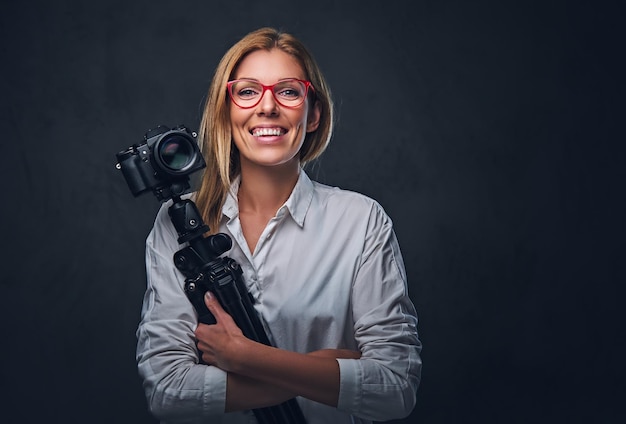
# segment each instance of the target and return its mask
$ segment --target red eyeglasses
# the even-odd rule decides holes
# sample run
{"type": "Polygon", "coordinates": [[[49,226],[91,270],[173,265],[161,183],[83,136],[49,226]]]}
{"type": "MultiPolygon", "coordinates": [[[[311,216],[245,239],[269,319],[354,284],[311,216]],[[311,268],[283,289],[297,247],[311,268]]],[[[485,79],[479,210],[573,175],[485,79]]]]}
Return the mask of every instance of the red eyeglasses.
{"type": "Polygon", "coordinates": [[[295,79],[282,80],[272,85],[264,85],[255,80],[245,79],[234,80],[227,83],[228,92],[233,102],[239,107],[245,109],[251,108],[257,106],[260,102],[266,90],[270,90],[276,102],[285,107],[292,108],[298,107],[305,101],[309,88],[314,90],[310,81],[295,79]]]}

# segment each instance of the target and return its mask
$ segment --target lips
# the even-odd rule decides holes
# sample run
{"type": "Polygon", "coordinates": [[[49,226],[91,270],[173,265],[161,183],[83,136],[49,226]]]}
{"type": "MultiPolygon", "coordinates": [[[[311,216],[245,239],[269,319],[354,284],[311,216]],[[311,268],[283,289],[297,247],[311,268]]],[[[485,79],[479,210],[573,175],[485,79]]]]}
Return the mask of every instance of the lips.
{"type": "Polygon", "coordinates": [[[257,137],[270,136],[280,136],[288,132],[284,128],[278,127],[254,127],[250,132],[253,136],[257,137]]]}

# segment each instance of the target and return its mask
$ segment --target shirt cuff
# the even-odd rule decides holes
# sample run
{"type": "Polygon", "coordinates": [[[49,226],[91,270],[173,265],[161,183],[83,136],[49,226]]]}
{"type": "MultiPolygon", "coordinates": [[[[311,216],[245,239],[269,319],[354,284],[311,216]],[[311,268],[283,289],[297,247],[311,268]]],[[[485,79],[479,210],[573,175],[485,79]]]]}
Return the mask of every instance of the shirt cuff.
{"type": "Polygon", "coordinates": [[[209,412],[209,414],[222,413],[225,411],[225,407],[227,383],[227,373],[224,371],[214,366],[206,366],[204,381],[205,390],[204,391],[204,410],[209,412]]]}
{"type": "Polygon", "coordinates": [[[355,359],[346,359],[338,358],[337,361],[339,365],[340,373],[340,386],[338,403],[337,408],[342,411],[350,413],[359,410],[362,399],[362,393],[361,389],[363,380],[363,373],[360,365],[360,361],[355,359]]]}

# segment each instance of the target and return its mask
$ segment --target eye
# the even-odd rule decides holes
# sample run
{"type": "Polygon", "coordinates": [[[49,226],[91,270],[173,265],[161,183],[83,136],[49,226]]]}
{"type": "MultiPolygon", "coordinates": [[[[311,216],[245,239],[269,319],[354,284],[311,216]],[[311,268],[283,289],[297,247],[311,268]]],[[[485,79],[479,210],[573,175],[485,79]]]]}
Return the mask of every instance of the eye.
{"type": "Polygon", "coordinates": [[[238,90],[237,91],[237,96],[241,97],[242,98],[251,98],[257,96],[259,92],[253,88],[251,87],[245,87],[247,88],[242,88],[238,90]]]}
{"type": "Polygon", "coordinates": [[[289,98],[295,98],[299,97],[300,93],[296,90],[292,88],[286,88],[288,89],[284,89],[277,93],[279,96],[289,98]]]}

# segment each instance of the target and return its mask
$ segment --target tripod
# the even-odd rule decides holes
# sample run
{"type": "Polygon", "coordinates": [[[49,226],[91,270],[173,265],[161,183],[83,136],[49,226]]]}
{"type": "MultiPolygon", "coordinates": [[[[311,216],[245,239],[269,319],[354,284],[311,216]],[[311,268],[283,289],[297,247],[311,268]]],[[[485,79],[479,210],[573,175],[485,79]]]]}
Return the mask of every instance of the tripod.
{"type": "MultiPolygon", "coordinates": [[[[206,237],[202,235],[210,229],[204,222],[194,202],[174,195],[173,202],[168,211],[171,220],[177,231],[179,245],[188,242],[187,246],[176,252],[174,256],[174,264],[185,277],[185,293],[198,314],[199,321],[206,324],[216,324],[215,319],[204,303],[204,295],[208,289],[215,295],[226,312],[230,314],[245,336],[266,345],[271,345],[260,319],[253,306],[254,300],[246,288],[242,276],[242,270],[238,263],[229,257],[219,257],[232,247],[232,239],[226,234],[220,233],[206,237]]],[[[306,424],[306,420],[296,400],[293,398],[279,405],[252,410],[260,424],[306,424]]]]}
{"type": "MultiPolygon", "coordinates": [[[[207,166],[195,141],[197,134],[181,125],[173,129],[161,125],[145,133],[142,144],[135,144],[117,154],[117,169],[121,170],[134,197],[149,190],[161,201],[172,199],[174,203],[167,209],[172,222],[177,231],[179,244],[189,244],[174,254],[174,264],[185,277],[185,293],[198,314],[199,322],[215,325],[215,319],[204,303],[204,295],[208,290],[215,295],[223,308],[230,315],[246,337],[269,346],[270,342],[257,313],[253,306],[254,300],[246,288],[239,264],[231,258],[219,256],[232,248],[232,241],[228,235],[221,233],[204,237],[209,228],[204,222],[194,202],[180,197],[190,190],[189,174],[207,166]]],[[[260,424],[307,424],[296,400],[293,398],[279,405],[252,410],[260,424]]]]}

